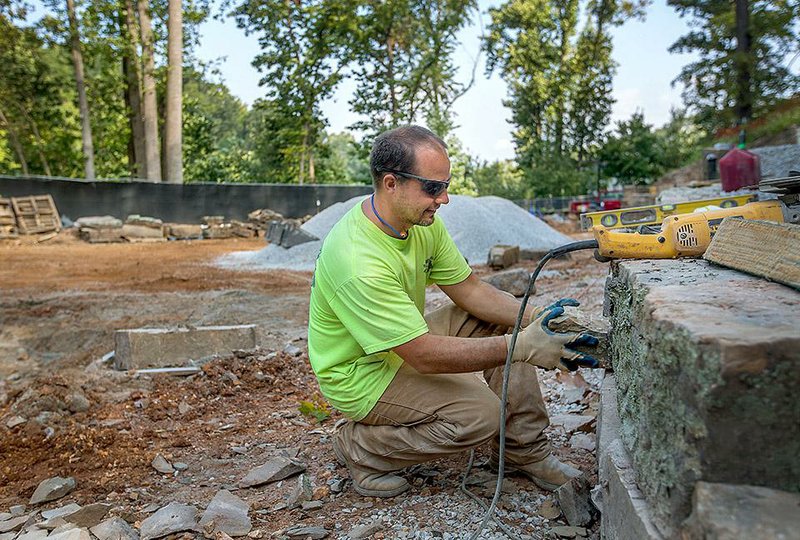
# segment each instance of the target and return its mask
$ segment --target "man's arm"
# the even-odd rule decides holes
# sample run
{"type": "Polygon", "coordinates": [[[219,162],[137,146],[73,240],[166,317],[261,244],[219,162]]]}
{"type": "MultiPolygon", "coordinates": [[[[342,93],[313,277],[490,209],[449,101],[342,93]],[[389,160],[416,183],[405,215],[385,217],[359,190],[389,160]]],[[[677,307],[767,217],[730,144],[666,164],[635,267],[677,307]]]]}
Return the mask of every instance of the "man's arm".
{"type": "MultiPolygon", "coordinates": [[[[520,301],[511,295],[502,291],[487,283],[480,280],[472,273],[462,282],[452,285],[439,285],[440,289],[461,309],[486,322],[512,327],[516,324],[517,317],[520,306],[520,301]]],[[[530,320],[535,307],[529,304],[526,308],[526,313],[523,319],[523,328],[530,320]]]]}
{"type": "MultiPolygon", "coordinates": [[[[392,349],[420,373],[456,373],[480,371],[504,364],[507,354],[506,340],[502,336],[483,338],[463,338],[433,335],[428,333],[392,349]]],[[[519,300],[478,279],[473,273],[468,278],[457,284],[439,286],[454,302],[458,307],[478,318],[491,323],[511,327],[515,325],[520,305],[519,300]]],[[[524,319],[525,325],[530,320],[534,307],[528,305],[524,319]]]]}

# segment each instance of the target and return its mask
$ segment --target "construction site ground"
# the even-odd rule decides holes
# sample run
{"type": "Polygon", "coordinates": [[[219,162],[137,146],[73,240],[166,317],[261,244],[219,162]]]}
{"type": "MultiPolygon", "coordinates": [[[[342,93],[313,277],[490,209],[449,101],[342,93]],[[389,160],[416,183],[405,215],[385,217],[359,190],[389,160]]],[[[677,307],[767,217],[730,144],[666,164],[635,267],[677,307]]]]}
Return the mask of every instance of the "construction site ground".
{"type": "MultiPolygon", "coordinates": [[[[65,230],[58,237],[39,244],[19,239],[0,244],[0,513],[29,500],[40,481],[56,476],[76,478],[77,488],[63,499],[44,505],[51,509],[73,501],[81,504],[109,502],[113,513],[135,524],[171,501],[194,504],[202,511],[220,487],[229,489],[249,503],[254,538],[279,537],[295,525],[324,527],[337,539],[372,516],[402,503],[408,528],[430,531],[430,538],[463,538],[473,531],[484,511],[458,491],[468,459],[467,453],[405,471],[414,488],[405,495],[387,500],[362,498],[348,485],[338,494],[336,480],[349,478],[334,456],[329,440],[338,412],[321,422],[300,412],[302,402],[316,404],[312,412],[323,413],[325,408],[307,359],[306,332],[310,271],[234,271],[214,267],[213,260],[227,252],[262,249],[264,239],[211,240],[146,244],[86,244],[65,230]],[[258,324],[261,348],[213,359],[204,364],[202,372],[189,377],[138,376],[114,370],[100,358],[114,349],[114,331],[123,328],[258,324]],[[280,454],[302,460],[322,507],[305,510],[286,503],[297,483],[292,479],[255,488],[239,489],[237,485],[249,470],[280,454]],[[150,463],[159,452],[170,462],[185,462],[187,468],[174,474],[159,474],[150,463]],[[460,500],[460,511],[470,519],[445,517],[441,498],[460,500]],[[300,353],[284,352],[289,342],[300,348],[300,353]]],[[[590,314],[601,314],[607,266],[596,263],[588,252],[551,262],[537,284],[536,304],[545,304],[563,297],[575,297],[590,314]]],[[[554,497],[517,475],[508,490],[529,495],[505,502],[503,518],[518,534],[531,538],[556,537],[552,529],[567,522],[542,509],[554,497]]],[[[587,371],[577,376],[541,372],[541,381],[551,415],[566,413],[596,415],[599,372],[587,371]]],[[[595,452],[568,444],[573,434],[558,425],[547,428],[557,456],[585,470],[592,483],[596,480],[595,452]]],[[[488,502],[494,489],[487,463],[488,447],[477,451],[475,474],[486,482],[471,486],[488,502]]],[[[389,522],[384,524],[371,538],[400,538],[389,522]]],[[[434,287],[429,292],[429,309],[448,300],[434,287]]],[[[474,268],[480,276],[493,272],[483,265],[474,268]]],[[[535,263],[527,260],[519,265],[532,270],[535,263]]],[[[586,532],[596,538],[596,523],[586,532]]]]}

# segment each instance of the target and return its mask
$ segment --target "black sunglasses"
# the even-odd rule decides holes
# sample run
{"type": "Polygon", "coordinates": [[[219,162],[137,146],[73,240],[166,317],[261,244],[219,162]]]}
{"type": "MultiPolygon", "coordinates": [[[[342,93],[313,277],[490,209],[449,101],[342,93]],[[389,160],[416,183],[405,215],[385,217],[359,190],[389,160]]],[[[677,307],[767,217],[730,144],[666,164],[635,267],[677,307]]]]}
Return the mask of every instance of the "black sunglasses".
{"type": "Polygon", "coordinates": [[[400,171],[386,169],[379,172],[390,173],[406,178],[411,178],[420,181],[422,184],[422,190],[431,197],[437,197],[449,187],[451,177],[444,181],[430,179],[416,175],[400,171]]]}

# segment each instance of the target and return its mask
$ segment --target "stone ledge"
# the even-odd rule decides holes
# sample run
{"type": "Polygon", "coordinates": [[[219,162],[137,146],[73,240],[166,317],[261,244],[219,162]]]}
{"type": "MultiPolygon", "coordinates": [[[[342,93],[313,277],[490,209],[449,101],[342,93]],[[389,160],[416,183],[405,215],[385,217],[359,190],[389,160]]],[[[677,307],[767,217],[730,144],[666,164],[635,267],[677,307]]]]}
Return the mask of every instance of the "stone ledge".
{"type": "Polygon", "coordinates": [[[616,375],[621,440],[636,470],[637,483],[653,510],[654,521],[665,535],[670,536],[690,513],[692,492],[697,481],[761,485],[789,491],[800,491],[800,422],[800,401],[794,397],[800,394],[800,294],[790,288],[712,265],[702,260],[649,260],[615,262],[605,295],[611,324],[612,357],[616,375]]]}

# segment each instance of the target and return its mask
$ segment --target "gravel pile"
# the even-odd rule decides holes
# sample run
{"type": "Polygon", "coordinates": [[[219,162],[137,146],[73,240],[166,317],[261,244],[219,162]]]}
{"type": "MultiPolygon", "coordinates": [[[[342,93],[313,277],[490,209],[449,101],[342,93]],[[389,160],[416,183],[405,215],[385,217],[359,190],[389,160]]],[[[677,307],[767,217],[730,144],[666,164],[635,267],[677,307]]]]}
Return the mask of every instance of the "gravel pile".
{"type": "MultiPolygon", "coordinates": [[[[484,264],[493,245],[499,244],[518,245],[522,249],[545,251],[573,241],[568,237],[558,232],[510,201],[499,197],[473,197],[452,195],[449,204],[441,207],[437,214],[442,219],[460,251],[471,264],[484,264]]],[[[257,252],[240,252],[227,255],[218,260],[218,264],[223,267],[249,270],[270,269],[312,270],[323,240],[336,222],[349,210],[365,197],[359,196],[328,208],[304,224],[302,229],[320,238],[320,241],[309,242],[287,249],[272,244],[257,252]]]]}
{"type": "Polygon", "coordinates": [[[769,146],[768,147],[748,148],[749,151],[759,156],[762,178],[779,178],[788,176],[790,170],[800,170],[800,144],[793,145],[769,146]]]}

